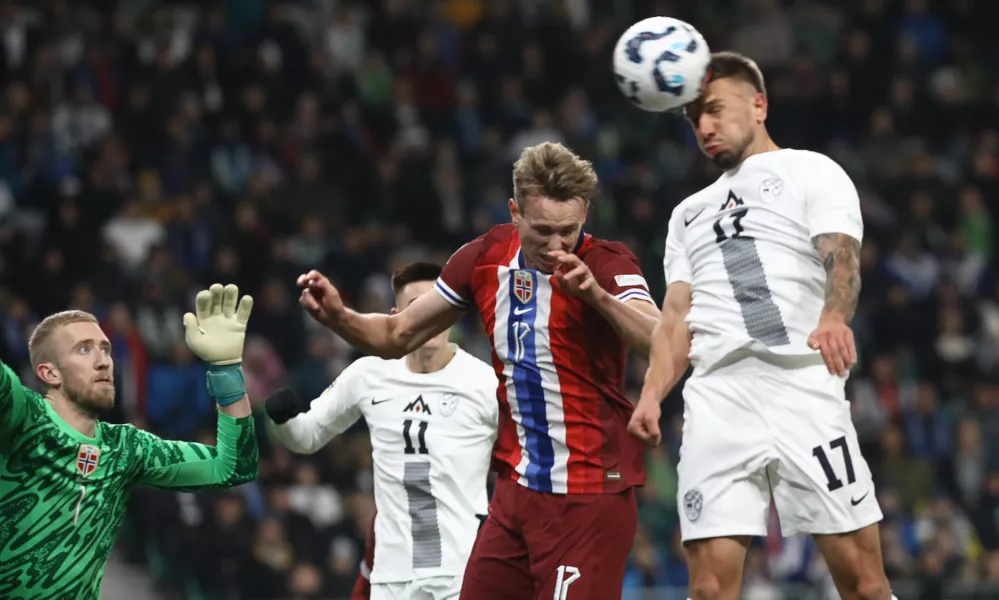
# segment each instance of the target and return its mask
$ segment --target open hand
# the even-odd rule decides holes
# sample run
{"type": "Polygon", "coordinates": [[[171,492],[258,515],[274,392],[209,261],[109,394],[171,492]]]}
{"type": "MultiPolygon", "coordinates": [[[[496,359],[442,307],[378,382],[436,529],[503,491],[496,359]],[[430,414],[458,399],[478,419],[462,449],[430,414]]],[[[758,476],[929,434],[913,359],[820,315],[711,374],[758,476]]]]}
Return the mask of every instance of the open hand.
{"type": "Polygon", "coordinates": [[[186,313],[183,317],[186,343],[192,352],[208,363],[221,366],[241,363],[242,353],[247,325],[253,306],[253,298],[245,294],[240,300],[238,287],[232,284],[224,286],[216,282],[207,290],[200,291],[196,296],[194,313],[186,313]]]}
{"type": "Polygon", "coordinates": [[[298,277],[297,284],[302,290],[299,302],[317,322],[328,326],[339,320],[345,309],[343,301],[338,291],[328,278],[316,270],[312,270],[298,277]]]}
{"type": "Polygon", "coordinates": [[[576,255],[559,250],[549,252],[549,256],[556,260],[559,264],[555,271],[556,278],[559,285],[571,295],[580,296],[586,299],[594,300],[601,289],[588,266],[576,255]]]}
{"type": "Polygon", "coordinates": [[[809,335],[808,342],[809,347],[814,350],[819,350],[830,373],[844,378],[857,361],[857,354],[853,332],[843,319],[836,317],[822,317],[820,321],[818,328],[809,335]]]}

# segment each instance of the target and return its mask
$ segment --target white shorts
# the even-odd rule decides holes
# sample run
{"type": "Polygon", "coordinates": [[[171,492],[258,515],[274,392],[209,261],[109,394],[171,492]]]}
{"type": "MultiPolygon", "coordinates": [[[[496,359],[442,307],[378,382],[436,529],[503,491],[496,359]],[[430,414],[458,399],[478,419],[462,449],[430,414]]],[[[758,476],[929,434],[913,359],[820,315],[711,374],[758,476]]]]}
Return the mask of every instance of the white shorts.
{"type": "Polygon", "coordinates": [[[678,474],[678,507],[683,541],[717,537],[766,535],[771,496],[776,507],[783,535],[848,533],[882,520],[868,464],[861,454],[844,391],[845,379],[829,374],[824,364],[788,369],[751,356],[707,373],[690,376],[684,388],[684,422],[678,474]]]}
{"type": "Polygon", "coordinates": [[[460,594],[462,583],[462,577],[428,577],[407,582],[372,584],[371,589],[370,600],[457,600],[460,594]]]}

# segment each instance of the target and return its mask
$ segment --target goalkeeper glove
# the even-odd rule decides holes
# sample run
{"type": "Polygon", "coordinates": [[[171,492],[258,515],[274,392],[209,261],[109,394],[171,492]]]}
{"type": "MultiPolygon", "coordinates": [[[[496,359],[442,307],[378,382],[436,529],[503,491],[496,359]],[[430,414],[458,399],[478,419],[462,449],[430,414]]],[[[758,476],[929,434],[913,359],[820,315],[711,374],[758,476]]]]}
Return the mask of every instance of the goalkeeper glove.
{"type": "Polygon", "coordinates": [[[253,306],[252,296],[243,296],[237,307],[238,287],[234,285],[213,284],[210,289],[199,292],[196,297],[195,308],[196,314],[186,313],[183,318],[186,342],[191,351],[207,363],[207,385],[210,393],[222,407],[232,403],[245,396],[245,385],[241,367],[242,353],[247,323],[253,306]]]}
{"type": "Polygon", "coordinates": [[[265,401],[265,409],[270,419],[277,425],[282,425],[296,416],[306,411],[295,392],[287,388],[282,388],[276,392],[265,401]]]}

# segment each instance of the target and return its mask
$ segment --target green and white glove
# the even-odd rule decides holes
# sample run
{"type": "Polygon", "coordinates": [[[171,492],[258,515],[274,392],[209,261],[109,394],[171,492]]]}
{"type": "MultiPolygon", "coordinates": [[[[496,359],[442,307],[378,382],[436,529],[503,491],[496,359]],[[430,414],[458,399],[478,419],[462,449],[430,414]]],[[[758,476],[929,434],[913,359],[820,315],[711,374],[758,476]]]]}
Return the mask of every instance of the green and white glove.
{"type": "Polygon", "coordinates": [[[245,386],[241,364],[246,328],[253,306],[253,298],[245,294],[237,303],[239,292],[237,285],[213,284],[210,289],[199,292],[196,297],[195,314],[185,313],[183,320],[186,342],[191,351],[207,363],[207,385],[210,393],[219,405],[224,406],[237,401],[245,395],[245,386]]]}

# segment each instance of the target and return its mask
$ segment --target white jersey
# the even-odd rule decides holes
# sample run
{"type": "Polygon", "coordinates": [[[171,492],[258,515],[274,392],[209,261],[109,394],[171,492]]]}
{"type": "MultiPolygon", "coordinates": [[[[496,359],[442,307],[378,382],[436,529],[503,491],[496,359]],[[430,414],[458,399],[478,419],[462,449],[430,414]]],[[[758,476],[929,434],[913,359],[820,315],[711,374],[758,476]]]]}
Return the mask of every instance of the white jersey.
{"type": "Polygon", "coordinates": [[[681,202],[674,210],[669,222],[664,261],[665,278],[668,285],[678,281],[692,284],[692,307],[686,320],[693,334],[690,357],[695,369],[710,369],[736,350],[792,356],[817,355],[807,344],[807,338],[817,326],[824,303],[826,275],[812,240],[820,234],[844,233],[862,242],[863,226],[857,190],[845,171],[826,155],[808,151],[784,149],[750,156],[740,166],[723,174],[716,182],[681,202]]]}
{"type": "Polygon", "coordinates": [[[406,582],[424,578],[462,575],[479,527],[487,512],[487,479],[498,423],[497,380],[492,367],[455,346],[455,355],[445,368],[433,373],[415,373],[407,367],[404,359],[386,360],[374,357],[361,358],[344,370],[334,383],[312,402],[310,410],[276,427],[278,438],[294,452],[313,453],[364,416],[369,429],[373,451],[374,493],[378,513],[375,522],[375,553],[370,580],[372,584],[406,582]]]}

